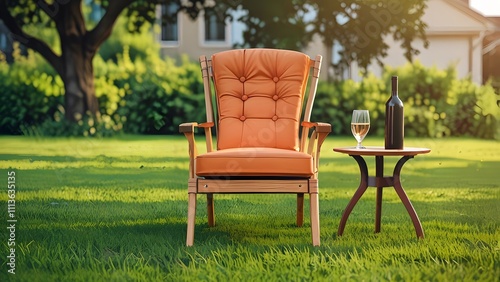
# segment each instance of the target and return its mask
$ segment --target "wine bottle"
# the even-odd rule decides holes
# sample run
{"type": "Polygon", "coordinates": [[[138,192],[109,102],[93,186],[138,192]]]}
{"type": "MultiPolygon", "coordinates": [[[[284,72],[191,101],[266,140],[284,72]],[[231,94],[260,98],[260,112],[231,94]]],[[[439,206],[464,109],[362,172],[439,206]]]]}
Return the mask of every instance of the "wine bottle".
{"type": "Polygon", "coordinates": [[[385,129],[385,149],[403,149],[404,145],[404,107],[403,103],[398,96],[398,77],[393,75],[392,80],[391,96],[386,104],[385,129]]]}

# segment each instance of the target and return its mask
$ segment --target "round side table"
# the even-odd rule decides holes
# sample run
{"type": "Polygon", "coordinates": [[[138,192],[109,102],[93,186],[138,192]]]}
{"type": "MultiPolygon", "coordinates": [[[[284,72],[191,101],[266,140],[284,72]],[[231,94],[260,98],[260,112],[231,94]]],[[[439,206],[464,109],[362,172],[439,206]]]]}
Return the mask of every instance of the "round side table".
{"type": "Polygon", "coordinates": [[[365,192],[368,187],[377,187],[375,224],[375,233],[380,232],[382,199],[383,191],[383,187],[394,187],[397,194],[404,205],[412,221],[418,238],[424,238],[424,232],[421,223],[417,214],[402,186],[400,176],[403,165],[410,159],[417,155],[429,153],[431,150],[427,148],[406,147],[403,149],[386,149],[383,147],[372,147],[368,146],[362,149],[357,149],[354,147],[333,148],[335,152],[347,154],[355,159],[359,165],[360,173],[360,183],[355,193],[349,202],[343,213],[338,230],[338,236],[342,236],[347,220],[354,207],[365,192]],[[384,156],[399,156],[401,157],[395,166],[392,176],[384,176],[384,156]],[[369,176],[366,162],[362,156],[375,156],[376,176],[369,176]]]}

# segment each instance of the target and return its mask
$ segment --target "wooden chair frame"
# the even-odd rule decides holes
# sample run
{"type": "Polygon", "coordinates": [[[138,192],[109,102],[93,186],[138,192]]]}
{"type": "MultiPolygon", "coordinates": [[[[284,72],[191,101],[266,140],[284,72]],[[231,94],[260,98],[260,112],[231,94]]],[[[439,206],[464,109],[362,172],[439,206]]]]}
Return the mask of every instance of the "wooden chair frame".
{"type": "Polygon", "coordinates": [[[211,83],[213,79],[210,60],[205,56],[199,57],[203,79],[207,122],[199,124],[195,122],[184,123],[179,126],[180,132],[184,134],[188,141],[189,153],[188,207],[187,233],[186,246],[193,246],[194,240],[197,194],[206,194],[207,203],[208,225],[215,226],[214,199],[214,194],[221,193],[284,193],[297,195],[297,207],[296,222],[297,226],[303,226],[304,204],[304,195],[308,193],[310,202],[310,218],[312,242],[314,246],[320,246],[319,196],[318,181],[318,169],[321,146],[327,136],[331,131],[331,125],[326,123],[311,122],[310,118],[317,87],[322,57],[318,54],[314,59],[310,59],[311,76],[305,109],[301,126],[300,151],[308,153],[313,157],[314,175],[308,179],[254,179],[220,180],[197,177],[195,169],[195,160],[198,154],[194,134],[196,128],[203,128],[205,134],[206,152],[213,152],[212,129],[215,125],[211,83]]]}

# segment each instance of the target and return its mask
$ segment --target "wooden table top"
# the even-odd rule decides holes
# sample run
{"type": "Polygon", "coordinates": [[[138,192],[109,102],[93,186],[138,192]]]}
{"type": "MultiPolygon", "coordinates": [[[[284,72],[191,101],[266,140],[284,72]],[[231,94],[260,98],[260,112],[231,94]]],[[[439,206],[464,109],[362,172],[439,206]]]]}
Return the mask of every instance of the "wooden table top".
{"type": "Polygon", "coordinates": [[[366,146],[362,149],[358,149],[354,146],[352,147],[341,147],[333,148],[333,151],[337,152],[351,155],[370,156],[414,156],[420,154],[425,154],[430,152],[431,150],[427,148],[409,147],[405,147],[402,149],[386,149],[381,146],[366,146]]]}

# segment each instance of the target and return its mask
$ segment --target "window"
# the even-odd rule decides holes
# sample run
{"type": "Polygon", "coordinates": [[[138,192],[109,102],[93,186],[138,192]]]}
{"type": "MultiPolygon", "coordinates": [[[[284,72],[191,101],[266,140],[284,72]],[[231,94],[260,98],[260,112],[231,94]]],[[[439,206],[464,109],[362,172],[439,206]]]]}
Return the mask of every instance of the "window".
{"type": "Polygon", "coordinates": [[[172,43],[177,43],[179,39],[179,25],[177,13],[179,6],[176,2],[172,2],[170,3],[161,5],[161,38],[160,36],[161,41],[164,41],[172,43]]]}
{"type": "Polygon", "coordinates": [[[204,14],[205,30],[205,41],[225,41],[226,37],[226,29],[223,16],[219,17],[215,11],[211,9],[207,9],[204,14]]]}
{"type": "Polygon", "coordinates": [[[231,46],[231,35],[230,37],[231,29],[231,23],[226,24],[224,15],[220,14],[214,9],[204,9],[206,10],[202,13],[202,17],[200,21],[200,32],[199,36],[201,45],[205,46],[216,47],[227,47],[231,46]]]}

